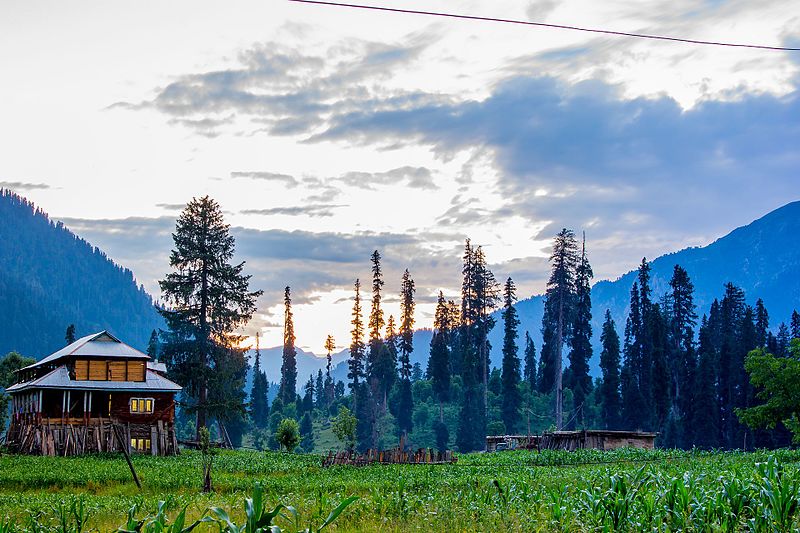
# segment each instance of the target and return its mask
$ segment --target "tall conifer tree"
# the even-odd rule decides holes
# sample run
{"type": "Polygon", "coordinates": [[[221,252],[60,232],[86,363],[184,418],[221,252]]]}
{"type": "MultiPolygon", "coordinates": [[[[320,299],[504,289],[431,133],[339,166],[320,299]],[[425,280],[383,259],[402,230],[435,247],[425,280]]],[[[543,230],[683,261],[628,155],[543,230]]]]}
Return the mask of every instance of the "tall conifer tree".
{"type": "Polygon", "coordinates": [[[543,376],[540,385],[542,392],[555,392],[555,420],[557,429],[563,429],[563,388],[562,377],[563,347],[571,332],[572,318],[574,309],[576,268],[578,263],[577,242],[573,231],[565,228],[555,236],[550,258],[551,272],[547,285],[543,323],[543,333],[544,341],[541,354],[541,362],[543,369],[543,376]]]}
{"type": "Polygon", "coordinates": [[[756,303],[756,323],[757,345],[760,347],[765,347],[766,345],[769,332],[769,315],[762,299],[760,297],[756,303]]]}
{"type": "Polygon", "coordinates": [[[206,416],[214,413],[209,404],[209,387],[218,385],[224,389],[211,391],[214,396],[224,397],[227,392],[237,396],[240,391],[234,391],[231,382],[226,386],[218,381],[210,382],[217,365],[225,366],[226,358],[235,352],[223,349],[235,345],[242,339],[234,331],[250,319],[256,308],[255,301],[262,291],[249,291],[250,276],[243,274],[244,262],[234,265],[230,263],[234,253],[234,241],[217,202],[206,196],[189,202],[179,217],[173,235],[174,247],[170,256],[170,267],[175,269],[159,282],[166,307],[159,309],[169,328],[163,352],[172,377],[184,387],[184,394],[191,398],[197,416],[196,427],[198,431],[207,425],[206,416]]]}
{"type": "Polygon", "coordinates": [[[502,352],[503,356],[502,363],[502,393],[501,416],[508,434],[513,434],[519,419],[521,400],[519,385],[521,380],[520,369],[520,362],[517,343],[519,319],[514,305],[516,301],[515,285],[510,277],[506,281],[504,289],[504,307],[502,313],[504,328],[504,336],[502,352]]]}
{"type": "MultiPolygon", "coordinates": [[[[709,449],[719,446],[719,435],[720,431],[719,422],[719,413],[717,389],[717,375],[715,362],[716,356],[713,337],[712,327],[704,314],[699,331],[698,363],[694,386],[695,392],[690,416],[692,444],[700,448],[709,449]]],[[[712,313],[716,313],[715,306],[712,306],[712,313]]]]}
{"type": "Polygon", "coordinates": [[[524,372],[523,379],[528,385],[530,392],[534,391],[536,387],[537,371],[536,352],[534,343],[528,331],[525,331],[525,338],[524,361],[524,372]]]}
{"type": "Polygon", "coordinates": [[[253,381],[250,398],[250,413],[253,424],[258,428],[262,429],[268,426],[269,419],[268,396],[268,383],[266,373],[261,369],[260,336],[258,332],[256,335],[256,347],[254,356],[253,371],[253,381]]]}
{"type": "Polygon", "coordinates": [[[295,402],[297,395],[297,372],[295,338],[291,300],[290,287],[286,285],[284,295],[284,303],[285,309],[281,376],[280,389],[279,393],[285,405],[295,402]]]}
{"type": "Polygon", "coordinates": [[[331,375],[332,359],[332,353],[336,347],[335,341],[332,335],[329,334],[326,339],[324,347],[326,351],[326,369],[324,385],[324,389],[325,406],[328,407],[332,405],[334,400],[334,391],[335,385],[331,375]]]}
{"type": "Polygon", "coordinates": [[[670,336],[670,365],[671,386],[670,395],[672,399],[672,418],[678,421],[677,427],[679,433],[676,437],[676,444],[687,448],[691,439],[690,422],[692,405],[694,401],[695,382],[694,375],[697,365],[694,340],[697,316],[694,301],[694,287],[686,270],[675,264],[670,282],[671,291],[670,336]]]}
{"type": "Polygon", "coordinates": [[[354,286],[355,292],[355,296],[351,323],[354,327],[351,331],[351,338],[350,353],[348,361],[348,377],[350,380],[349,386],[354,396],[354,400],[357,400],[355,395],[357,395],[359,386],[364,376],[364,359],[365,345],[363,340],[364,332],[360,293],[360,280],[356,279],[354,286]]]}
{"type": "Polygon", "coordinates": [[[483,407],[480,376],[482,375],[476,340],[475,324],[478,320],[476,286],[475,253],[468,238],[467,238],[463,258],[463,270],[461,313],[456,341],[457,345],[453,352],[461,373],[463,388],[456,438],[456,445],[461,452],[471,452],[483,447],[477,436],[485,435],[485,411],[483,407]]]}
{"type": "Polygon", "coordinates": [[[366,367],[366,373],[367,379],[373,389],[373,392],[377,392],[379,381],[377,374],[378,362],[383,344],[382,333],[384,325],[384,320],[383,311],[381,307],[381,293],[384,282],[382,278],[381,259],[379,251],[375,250],[371,256],[372,270],[372,296],[371,309],[368,326],[369,330],[369,349],[366,367]]]}
{"type": "Polygon", "coordinates": [[[427,376],[432,382],[433,393],[439,405],[439,421],[443,423],[443,403],[449,400],[450,382],[450,371],[448,337],[450,328],[447,305],[442,292],[440,290],[435,314],[434,329],[430,347],[430,355],[427,370],[427,376]]]}
{"type": "Polygon", "coordinates": [[[622,419],[625,427],[633,429],[643,429],[646,414],[644,400],[639,381],[640,365],[640,347],[635,333],[642,328],[641,309],[639,301],[640,295],[638,283],[634,281],[630,294],[629,314],[627,318],[624,333],[624,347],[623,351],[624,357],[621,374],[622,419]]]}
{"type": "Polygon", "coordinates": [[[790,326],[790,331],[792,339],[800,338],[800,314],[797,310],[793,310],[791,317],[790,326]]]}
{"type": "Polygon", "coordinates": [[[401,313],[399,335],[400,383],[400,396],[397,415],[396,414],[398,429],[401,435],[406,435],[412,431],[413,427],[412,415],[413,411],[413,399],[411,387],[411,369],[410,355],[413,350],[413,333],[415,304],[414,299],[415,285],[407,269],[403,273],[401,292],[401,313]]]}
{"type": "Polygon", "coordinates": [[[590,283],[593,273],[586,254],[585,241],[584,235],[581,255],[576,268],[575,281],[575,306],[570,340],[571,350],[569,354],[570,368],[570,381],[569,386],[572,390],[575,408],[578,412],[573,418],[575,424],[585,425],[584,412],[584,404],[592,388],[592,379],[589,373],[589,362],[592,357],[592,347],[591,342],[592,332],[591,321],[592,317],[591,308],[591,290],[590,283]]]}
{"type": "Polygon", "coordinates": [[[606,429],[615,430],[623,429],[621,422],[620,370],[620,340],[613,320],[610,311],[607,309],[601,335],[602,351],[600,355],[600,366],[602,374],[602,380],[599,392],[601,408],[601,416],[603,425],[606,429]]]}

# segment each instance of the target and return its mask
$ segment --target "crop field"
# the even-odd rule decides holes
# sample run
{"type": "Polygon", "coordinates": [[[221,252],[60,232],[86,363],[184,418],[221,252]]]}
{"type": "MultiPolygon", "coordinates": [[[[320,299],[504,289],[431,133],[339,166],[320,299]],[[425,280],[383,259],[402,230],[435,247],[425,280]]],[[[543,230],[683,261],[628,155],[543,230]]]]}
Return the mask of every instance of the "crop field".
{"type": "Polygon", "coordinates": [[[586,450],[577,452],[511,452],[464,455],[453,465],[385,465],[320,468],[320,456],[238,451],[217,454],[213,472],[214,493],[201,495],[201,455],[188,451],[177,457],[135,456],[134,463],[143,485],[138,490],[122,456],[100,456],[65,458],[0,455],[0,531],[114,531],[118,528],[147,531],[182,531],[167,525],[176,523],[186,529],[197,520],[204,519],[194,531],[257,531],[241,527],[249,518],[252,527],[262,506],[269,512],[279,504],[290,506],[269,522],[283,531],[317,531],[332,511],[350,496],[357,497],[324,531],[793,531],[800,528],[798,509],[800,494],[800,451],[786,450],[750,453],[619,450],[611,453],[586,450]],[[246,511],[247,499],[255,500],[246,511]]]}

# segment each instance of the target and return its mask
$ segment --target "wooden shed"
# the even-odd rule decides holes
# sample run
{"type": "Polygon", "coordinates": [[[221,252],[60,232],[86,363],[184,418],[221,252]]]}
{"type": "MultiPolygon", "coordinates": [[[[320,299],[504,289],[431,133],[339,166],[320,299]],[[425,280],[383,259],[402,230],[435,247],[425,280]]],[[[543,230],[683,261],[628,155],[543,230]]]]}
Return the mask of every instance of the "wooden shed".
{"type": "Polygon", "coordinates": [[[631,431],[592,430],[581,430],[577,431],[567,431],[545,432],[541,435],[519,435],[487,436],[487,451],[497,451],[513,449],[557,449],[566,450],[587,449],[610,450],[627,447],[646,449],[653,449],[655,439],[659,433],[631,431]]]}
{"type": "Polygon", "coordinates": [[[7,389],[12,398],[13,415],[7,436],[7,443],[12,450],[22,453],[49,455],[77,455],[85,453],[119,451],[123,445],[129,451],[159,455],[171,455],[179,452],[174,428],[175,396],[182,388],[165,377],[165,365],[151,361],[149,356],[127,345],[105,330],[82,338],[37,362],[17,372],[18,382],[7,389]]]}

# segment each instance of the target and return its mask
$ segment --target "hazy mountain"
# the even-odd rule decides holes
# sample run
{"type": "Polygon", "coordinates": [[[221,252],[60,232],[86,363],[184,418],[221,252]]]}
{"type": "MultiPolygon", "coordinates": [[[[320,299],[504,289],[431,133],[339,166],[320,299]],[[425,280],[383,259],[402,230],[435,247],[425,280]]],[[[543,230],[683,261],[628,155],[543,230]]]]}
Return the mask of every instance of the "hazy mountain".
{"type": "MultiPolygon", "coordinates": [[[[320,356],[296,347],[297,359],[297,380],[298,392],[302,390],[310,374],[316,379],[317,371],[321,369],[324,374],[327,361],[325,355],[320,356]]],[[[283,347],[277,346],[271,348],[261,349],[261,367],[266,372],[268,382],[280,383],[283,347]]],[[[345,361],[350,353],[347,349],[332,355],[332,375],[338,364],[345,361]]],[[[251,366],[254,362],[255,350],[251,350],[246,353],[251,366]]],[[[252,376],[250,371],[248,378],[246,390],[250,390],[252,376]]]]}
{"type": "MultiPolygon", "coordinates": [[[[651,261],[653,294],[655,300],[667,292],[674,265],[678,264],[687,270],[695,287],[695,298],[699,316],[707,312],[714,299],[722,297],[724,283],[731,282],[743,289],[751,306],[759,298],[763,299],[770,316],[770,326],[775,331],[782,320],[788,323],[792,310],[800,307],[800,202],[792,202],[743,227],[738,228],[707,246],[689,248],[657,258],[651,261]]],[[[599,281],[592,287],[594,356],[591,369],[597,371],[599,352],[599,335],[605,310],[610,309],[621,336],[628,311],[629,293],[637,274],[634,270],[613,281],[599,281]]],[[[537,347],[537,358],[541,344],[541,322],[543,310],[543,296],[535,296],[518,302],[517,307],[521,321],[520,332],[529,331],[537,347]]],[[[498,367],[501,361],[502,331],[499,313],[497,313],[498,326],[491,333],[492,363],[498,367]]]]}
{"type": "Polygon", "coordinates": [[[61,224],[51,221],[45,213],[23,198],[7,190],[0,189],[0,355],[15,350],[25,355],[42,358],[63,346],[65,330],[69,324],[75,324],[78,337],[105,328],[137,348],[145,348],[151,331],[162,324],[149,295],[137,284],[131,271],[116,264],[97,248],[75,235],[61,224]]]}

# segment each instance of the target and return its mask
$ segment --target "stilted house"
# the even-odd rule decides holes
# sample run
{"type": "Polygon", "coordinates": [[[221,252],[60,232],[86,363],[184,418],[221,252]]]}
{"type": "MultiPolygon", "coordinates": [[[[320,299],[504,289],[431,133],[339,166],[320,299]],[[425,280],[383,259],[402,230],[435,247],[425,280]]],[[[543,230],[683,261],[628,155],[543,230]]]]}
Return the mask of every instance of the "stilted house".
{"type": "Polygon", "coordinates": [[[6,441],[12,450],[22,453],[46,455],[77,455],[85,453],[121,451],[123,445],[128,451],[159,455],[173,455],[179,452],[174,428],[175,396],[182,388],[165,377],[165,365],[150,360],[149,356],[122,342],[106,331],[81,338],[49,356],[17,372],[18,382],[5,391],[11,395],[13,414],[6,441]]]}

